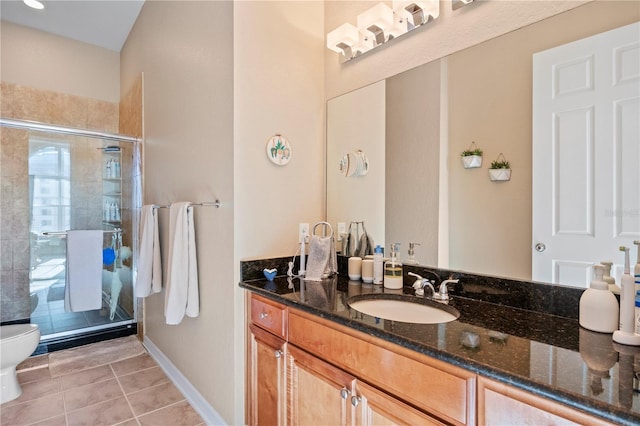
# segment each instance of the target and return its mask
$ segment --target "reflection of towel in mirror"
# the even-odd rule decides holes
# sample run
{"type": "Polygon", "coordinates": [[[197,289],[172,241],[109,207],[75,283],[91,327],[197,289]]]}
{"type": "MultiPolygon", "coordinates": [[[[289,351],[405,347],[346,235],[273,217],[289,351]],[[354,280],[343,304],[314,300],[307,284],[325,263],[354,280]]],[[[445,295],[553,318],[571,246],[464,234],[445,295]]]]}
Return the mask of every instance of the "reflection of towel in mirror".
{"type": "Polygon", "coordinates": [[[197,317],[199,313],[198,277],[193,212],[189,202],[171,203],[170,210],[170,220],[167,275],[165,301],[165,315],[166,323],[171,325],[180,324],[185,314],[190,317],[197,317]]]}
{"type": "Polygon", "coordinates": [[[100,309],[102,305],[102,260],[103,238],[104,234],[102,230],[71,230],[67,232],[66,269],[66,278],[64,308],[66,312],[77,312],[100,309]]]}
{"type": "Polygon", "coordinates": [[[307,266],[305,280],[318,281],[336,272],[337,270],[337,262],[334,242],[332,237],[321,237],[314,235],[310,239],[310,244],[309,256],[307,262],[307,266]]]}
{"type": "Polygon", "coordinates": [[[363,233],[360,238],[358,245],[357,250],[354,255],[355,256],[360,257],[364,259],[366,255],[373,254],[375,247],[373,239],[369,236],[363,223],[362,222],[363,233]]]}
{"type": "Polygon", "coordinates": [[[153,293],[159,293],[162,289],[162,270],[158,226],[158,216],[156,208],[152,205],[144,205],[141,210],[140,224],[141,232],[137,279],[135,292],[137,297],[146,297],[153,293]]]}

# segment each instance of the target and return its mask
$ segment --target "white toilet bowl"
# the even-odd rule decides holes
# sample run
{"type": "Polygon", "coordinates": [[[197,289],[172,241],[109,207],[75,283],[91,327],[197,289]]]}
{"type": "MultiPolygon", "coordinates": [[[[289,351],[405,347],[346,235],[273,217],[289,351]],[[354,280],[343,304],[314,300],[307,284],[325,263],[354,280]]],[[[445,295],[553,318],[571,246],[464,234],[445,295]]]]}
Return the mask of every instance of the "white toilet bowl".
{"type": "Polygon", "coordinates": [[[15,324],[15,325],[0,326],[0,377],[1,383],[0,396],[1,404],[10,401],[20,396],[22,392],[22,390],[18,382],[16,370],[17,365],[23,361],[33,353],[39,343],[40,337],[40,332],[38,326],[34,324],[15,324]]]}

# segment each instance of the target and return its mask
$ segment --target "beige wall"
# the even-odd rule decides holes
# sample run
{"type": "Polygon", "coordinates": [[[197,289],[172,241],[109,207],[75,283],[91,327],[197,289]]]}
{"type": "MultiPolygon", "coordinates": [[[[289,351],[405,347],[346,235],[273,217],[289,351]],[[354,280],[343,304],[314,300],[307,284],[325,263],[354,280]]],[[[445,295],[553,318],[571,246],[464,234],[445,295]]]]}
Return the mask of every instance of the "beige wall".
{"type": "Polygon", "coordinates": [[[438,198],[439,176],[440,128],[440,63],[434,62],[390,78],[386,80],[386,122],[387,126],[385,139],[387,143],[386,162],[386,204],[385,211],[387,254],[392,242],[401,242],[400,259],[406,259],[410,241],[421,245],[415,249],[416,258],[422,265],[436,265],[438,260],[439,220],[438,198]]]}
{"type": "Polygon", "coordinates": [[[0,25],[2,81],[61,93],[112,102],[118,102],[120,98],[120,86],[119,75],[120,61],[118,53],[110,50],[32,29],[4,21],[0,25]]]}
{"type": "MultiPolygon", "coordinates": [[[[234,268],[235,277],[227,283],[235,292],[235,318],[226,325],[234,327],[236,362],[235,381],[241,385],[244,375],[243,357],[245,324],[244,319],[244,292],[236,286],[239,279],[239,260],[259,257],[290,256],[297,251],[298,222],[314,223],[324,218],[324,99],[323,68],[324,50],[323,3],[318,1],[286,1],[266,2],[235,1],[234,6],[234,201],[235,262],[227,266],[234,268]],[[286,166],[276,166],[266,157],[266,142],[277,132],[288,138],[292,146],[292,158],[286,166]]],[[[236,416],[233,425],[242,423],[244,388],[236,387],[236,416]]]]}
{"type": "MultiPolygon", "coordinates": [[[[328,99],[463,49],[470,46],[572,8],[590,1],[555,1],[524,0],[520,1],[488,1],[476,2],[455,11],[451,10],[449,1],[440,2],[440,15],[438,19],[355,60],[339,64],[337,54],[325,48],[325,94],[328,99]]],[[[325,8],[325,28],[327,33],[347,21],[356,26],[358,14],[378,3],[378,1],[327,1],[325,8]]]]}
{"type": "MultiPolygon", "coordinates": [[[[178,326],[166,326],[164,318],[164,292],[145,299],[145,334],[171,361],[227,422],[233,424],[241,421],[236,414],[236,396],[243,383],[235,377],[236,364],[243,364],[243,353],[234,352],[234,300],[237,284],[234,275],[233,234],[233,4],[229,2],[152,1],[145,4],[121,55],[123,95],[136,86],[140,73],[144,72],[144,203],[166,204],[177,201],[212,201],[217,198],[222,202],[221,208],[207,207],[194,207],[199,276],[200,317],[186,318],[178,326]]],[[[166,244],[168,235],[168,211],[163,208],[160,212],[161,244],[166,244]]]]}

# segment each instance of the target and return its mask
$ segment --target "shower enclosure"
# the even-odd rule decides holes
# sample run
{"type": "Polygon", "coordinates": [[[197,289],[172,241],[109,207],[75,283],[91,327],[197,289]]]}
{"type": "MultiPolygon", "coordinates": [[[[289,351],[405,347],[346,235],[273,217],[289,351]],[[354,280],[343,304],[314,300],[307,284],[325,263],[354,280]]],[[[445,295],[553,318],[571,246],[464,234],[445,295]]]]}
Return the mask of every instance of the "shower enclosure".
{"type": "Polygon", "coordinates": [[[29,321],[39,325],[43,344],[67,340],[71,337],[96,335],[108,330],[135,329],[137,311],[134,294],[135,248],[137,241],[137,218],[141,201],[140,192],[139,144],[136,138],[14,120],[1,119],[0,123],[3,148],[2,163],[3,202],[1,206],[3,257],[7,254],[11,240],[11,274],[7,273],[7,261],[3,260],[3,279],[2,323],[29,321]],[[64,305],[66,278],[66,234],[67,230],[103,230],[102,309],[80,312],[66,312],[64,305]],[[11,301],[6,290],[8,278],[12,280],[11,301]],[[4,198],[11,193],[11,203],[4,198]],[[9,217],[11,225],[5,225],[9,217]]]}

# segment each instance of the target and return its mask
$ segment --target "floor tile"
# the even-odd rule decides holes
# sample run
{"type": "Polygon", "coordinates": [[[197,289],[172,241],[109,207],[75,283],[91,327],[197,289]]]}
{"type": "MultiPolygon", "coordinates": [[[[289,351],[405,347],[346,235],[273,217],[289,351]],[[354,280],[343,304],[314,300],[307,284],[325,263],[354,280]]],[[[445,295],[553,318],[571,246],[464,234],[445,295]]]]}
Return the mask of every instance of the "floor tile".
{"type": "Polygon", "coordinates": [[[35,423],[34,423],[29,426],[67,426],[66,417],[65,415],[62,415],[54,417],[35,423]]]}
{"type": "Polygon", "coordinates": [[[3,404],[3,409],[7,406],[15,405],[40,398],[49,395],[61,392],[61,387],[60,380],[56,378],[54,379],[50,378],[48,379],[21,384],[22,394],[17,399],[3,404]]]}
{"type": "Polygon", "coordinates": [[[114,426],[139,426],[139,425],[138,421],[134,418],[121,423],[119,423],[116,425],[114,426]]]}
{"type": "Polygon", "coordinates": [[[124,396],[120,387],[116,380],[110,380],[74,388],[64,391],[66,407],[67,411],[71,411],[91,405],[99,403],[119,397],[124,396]]]}
{"type": "Polygon", "coordinates": [[[157,385],[168,382],[169,380],[160,367],[154,367],[119,377],[118,379],[125,393],[128,394],[142,390],[157,385]]]}
{"type": "Polygon", "coordinates": [[[19,364],[16,369],[19,371],[22,370],[35,368],[47,366],[49,362],[49,357],[47,353],[43,355],[33,356],[28,358],[19,364]]]}
{"type": "Polygon", "coordinates": [[[171,383],[166,383],[154,387],[148,388],[144,390],[130,394],[127,397],[136,416],[150,412],[161,408],[179,401],[184,400],[184,397],[178,389],[171,383]]]}
{"type": "Polygon", "coordinates": [[[125,398],[123,397],[82,408],[68,413],[68,421],[69,425],[78,426],[90,426],[113,425],[134,418],[133,414],[125,398]]]}
{"type": "Polygon", "coordinates": [[[61,377],[63,389],[70,389],[115,378],[115,377],[109,365],[102,366],[63,376],[61,377]]]}
{"type": "Polygon", "coordinates": [[[163,425],[180,426],[195,426],[203,423],[202,419],[192,407],[185,400],[172,405],[140,417],[138,420],[142,426],[159,426],[163,425]]]}
{"type": "Polygon", "coordinates": [[[24,370],[18,371],[17,375],[19,383],[23,384],[26,383],[36,381],[43,380],[51,378],[51,376],[48,367],[37,368],[28,370],[24,370]]]}
{"type": "Polygon", "coordinates": [[[19,404],[6,407],[3,403],[0,415],[0,424],[4,425],[24,425],[36,422],[56,416],[64,414],[63,393],[57,393],[45,397],[19,404]]]}
{"type": "Polygon", "coordinates": [[[147,353],[134,357],[118,362],[112,364],[112,368],[113,368],[116,375],[119,376],[142,370],[148,368],[155,367],[158,365],[147,353]]]}

